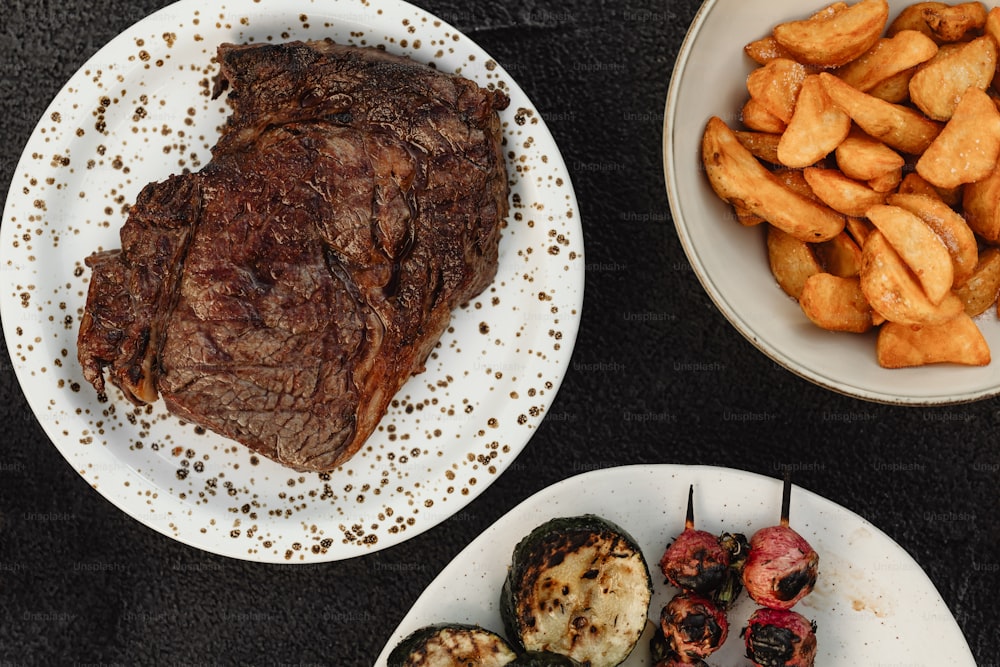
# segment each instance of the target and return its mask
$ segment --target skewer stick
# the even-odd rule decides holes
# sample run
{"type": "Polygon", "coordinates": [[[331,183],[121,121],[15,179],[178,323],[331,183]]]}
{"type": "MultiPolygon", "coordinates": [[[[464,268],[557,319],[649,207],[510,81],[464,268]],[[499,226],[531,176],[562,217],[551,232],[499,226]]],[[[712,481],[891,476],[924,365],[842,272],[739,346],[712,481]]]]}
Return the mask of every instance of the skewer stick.
{"type": "Polygon", "coordinates": [[[784,527],[788,527],[789,523],[790,497],[791,491],[791,474],[789,470],[786,470],[784,474],[784,482],[782,496],[781,512],[780,521],[780,525],[784,527]]]}
{"type": "Polygon", "coordinates": [[[687,510],[685,524],[685,529],[693,529],[694,525],[693,498],[693,484],[689,486],[687,510]]]}

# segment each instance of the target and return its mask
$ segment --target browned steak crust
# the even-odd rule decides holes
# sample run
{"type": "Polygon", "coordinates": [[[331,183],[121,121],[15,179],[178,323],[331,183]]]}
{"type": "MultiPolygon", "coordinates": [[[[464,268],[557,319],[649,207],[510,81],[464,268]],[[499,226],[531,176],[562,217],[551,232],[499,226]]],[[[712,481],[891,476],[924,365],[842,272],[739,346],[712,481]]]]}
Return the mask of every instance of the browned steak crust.
{"type": "Polygon", "coordinates": [[[136,404],[162,397],[171,413],[234,439],[279,462],[301,470],[331,470],[354,454],[375,428],[393,395],[422,365],[450,321],[451,311],[483,290],[496,274],[500,231],[508,209],[508,187],[497,111],[509,104],[506,95],[382,51],[348,47],[328,42],[296,42],[287,44],[219,47],[217,93],[228,88],[232,112],[208,164],[198,173],[173,176],[143,188],[121,232],[122,249],[96,253],[86,260],[93,274],[78,339],[78,354],[86,379],[103,393],[105,376],[136,404]]]}

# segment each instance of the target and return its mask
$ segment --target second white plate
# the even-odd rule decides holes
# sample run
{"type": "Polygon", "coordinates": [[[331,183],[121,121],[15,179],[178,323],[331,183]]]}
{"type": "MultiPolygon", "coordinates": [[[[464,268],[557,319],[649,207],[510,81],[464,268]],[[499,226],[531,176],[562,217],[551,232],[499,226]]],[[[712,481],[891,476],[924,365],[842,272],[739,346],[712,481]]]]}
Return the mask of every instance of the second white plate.
{"type": "MultiPolygon", "coordinates": [[[[726,531],[744,533],[748,538],[757,529],[778,523],[782,481],[733,469],[662,464],[628,466],[595,471],[573,477],[538,492],[506,514],[463,550],[426,589],[389,639],[376,664],[382,666],[392,648],[413,630],[428,624],[447,622],[476,623],[503,634],[498,602],[514,546],[532,529],[553,517],[594,513],[618,524],[639,541],[655,582],[649,618],[653,621],[676,590],[664,584],[657,564],[666,547],[683,528],[688,486],[694,484],[696,527],[717,534],[726,531]]],[[[931,581],[916,562],[890,538],[860,516],[798,486],[792,491],[791,524],[820,554],[820,576],[815,590],[794,607],[796,611],[817,622],[818,653],[816,665],[912,665],[974,667],[975,663],[964,636],[931,581]]],[[[755,606],[745,593],[729,614],[729,639],[709,661],[714,667],[744,667],[748,665],[739,633],[755,606]]],[[[648,647],[650,629],[624,665],[643,666],[651,664],[648,647]]]]}

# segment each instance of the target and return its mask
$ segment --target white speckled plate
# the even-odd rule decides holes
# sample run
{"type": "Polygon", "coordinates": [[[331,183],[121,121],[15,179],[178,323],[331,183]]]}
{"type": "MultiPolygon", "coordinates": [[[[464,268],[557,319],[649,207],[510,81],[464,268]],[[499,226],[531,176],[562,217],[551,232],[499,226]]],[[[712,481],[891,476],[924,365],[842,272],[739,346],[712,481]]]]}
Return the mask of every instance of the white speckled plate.
{"type": "MultiPolygon", "coordinates": [[[[783,21],[803,17],[831,3],[826,0],[742,0],[738,2],[707,0],[693,21],[678,56],[665,104],[663,143],[665,182],[676,230],[696,276],[720,311],[746,339],[779,365],[820,386],[853,397],[881,403],[917,406],[953,404],[993,397],[1000,393],[1000,320],[992,308],[976,319],[993,353],[993,362],[984,368],[947,364],[901,369],[881,369],[876,360],[876,331],[863,334],[831,333],[811,324],[799,306],[778,287],[768,266],[763,227],[744,228],[733,219],[731,208],[713,193],[701,164],[700,141],[710,115],[718,115],[736,129],[741,108],[747,97],[746,77],[755,64],[742,52],[743,45],[770,33],[774,25],[783,21]]],[[[891,21],[912,0],[889,0],[891,21]]]]}
{"type": "MultiPolygon", "coordinates": [[[[628,466],[592,471],[566,479],[535,494],[506,514],[471,543],[433,580],[391,636],[376,665],[383,666],[391,649],[410,632],[425,625],[444,622],[475,623],[504,634],[497,604],[514,545],[535,527],[552,518],[593,513],[616,523],[639,542],[655,583],[649,618],[654,621],[676,590],[664,584],[657,565],[665,548],[683,528],[688,486],[694,484],[695,527],[714,533],[742,532],[749,538],[755,530],[778,523],[782,485],[780,480],[727,468],[662,464],[628,466]]],[[[805,489],[792,489],[790,523],[820,553],[820,575],[815,590],[795,606],[796,611],[817,622],[818,665],[949,665],[974,667],[975,663],[963,634],[942,599],[919,565],[895,542],[863,518],[805,489]]],[[[714,667],[741,667],[748,665],[739,634],[755,605],[744,593],[729,614],[729,640],[708,660],[714,667]]],[[[651,665],[648,646],[652,625],[624,665],[651,665]]]]}
{"type": "Polygon", "coordinates": [[[299,563],[349,558],[385,548],[435,526],[477,496],[512,462],[545,416],[566,371],[579,324],[584,274],[583,241],[574,192],[561,155],[537,111],[509,75],[476,45],[446,23],[409,4],[393,0],[226,0],[220,4],[183,0],[142,20],[101,49],[64,86],[32,134],[15,172],[0,229],[0,304],[6,341],[20,382],[39,423],[72,466],[101,494],[137,520],[177,540],[214,553],[250,560],[299,563]],[[324,38],[357,45],[376,45],[507,91],[512,103],[503,116],[512,187],[512,212],[502,237],[499,273],[492,287],[459,312],[422,373],[404,386],[374,435],[350,462],[330,474],[300,474],[253,455],[240,445],[178,421],[159,403],[135,410],[115,390],[104,404],[84,381],[76,359],[76,333],[90,275],[82,260],[95,249],[116,247],[125,211],[143,185],[185,168],[196,170],[205,163],[227,111],[224,100],[210,100],[212,61],[218,43],[324,38]]]}

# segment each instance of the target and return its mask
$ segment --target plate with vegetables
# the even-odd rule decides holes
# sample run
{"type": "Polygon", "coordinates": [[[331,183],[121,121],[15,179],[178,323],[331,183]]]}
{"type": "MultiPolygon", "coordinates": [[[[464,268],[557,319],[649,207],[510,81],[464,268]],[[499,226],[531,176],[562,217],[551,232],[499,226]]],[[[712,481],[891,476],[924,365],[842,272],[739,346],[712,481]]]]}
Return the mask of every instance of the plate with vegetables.
{"type": "Polygon", "coordinates": [[[708,664],[717,667],[746,667],[755,663],[747,657],[748,643],[754,641],[764,663],[763,651],[786,652],[788,665],[877,664],[976,665],[967,642],[943,600],[920,566],[898,545],[867,520],[807,490],[767,476],[719,467],[662,464],[625,466],[587,472],[545,488],[504,515],[463,550],[429,585],[386,642],[376,666],[404,665],[408,651],[456,655],[470,646],[481,652],[476,665],[590,665],[663,666],[674,664],[708,664]],[[682,651],[688,662],[668,662],[682,651]]]}

